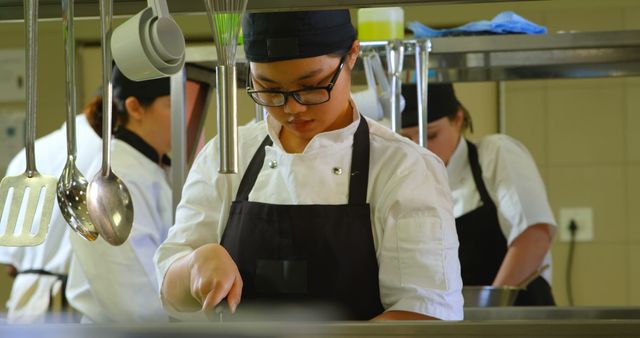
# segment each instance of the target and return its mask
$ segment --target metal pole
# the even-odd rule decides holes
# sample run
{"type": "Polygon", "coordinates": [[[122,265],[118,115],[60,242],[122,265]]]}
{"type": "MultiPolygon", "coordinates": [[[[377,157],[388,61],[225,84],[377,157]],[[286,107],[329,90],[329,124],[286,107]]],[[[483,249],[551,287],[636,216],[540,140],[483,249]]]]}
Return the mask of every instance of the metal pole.
{"type": "Polygon", "coordinates": [[[399,133],[401,132],[401,111],[400,107],[401,99],[401,75],[403,67],[404,53],[404,45],[402,40],[392,40],[387,43],[386,48],[386,52],[388,71],[388,75],[390,79],[391,87],[391,128],[394,132],[399,133]]]}
{"type": "Polygon", "coordinates": [[[171,169],[172,201],[173,207],[173,216],[175,219],[175,211],[180,200],[183,186],[186,179],[186,158],[187,153],[186,130],[185,88],[186,78],[186,71],[183,66],[183,69],[171,77],[171,142],[172,146],[171,155],[172,162],[171,169]]]}
{"type": "Polygon", "coordinates": [[[506,134],[507,130],[506,103],[506,83],[503,81],[499,81],[498,84],[498,120],[499,118],[498,125],[499,133],[506,134]]]}
{"type": "Polygon", "coordinates": [[[216,68],[216,89],[218,129],[219,153],[219,173],[226,174],[236,174],[238,170],[237,128],[236,94],[237,90],[236,77],[236,65],[218,65],[216,68]]]}
{"type": "Polygon", "coordinates": [[[255,104],[255,118],[256,122],[258,122],[264,120],[264,110],[263,106],[259,105],[260,104],[255,104]]]}
{"type": "Polygon", "coordinates": [[[417,40],[415,46],[416,78],[418,105],[419,141],[420,146],[427,148],[428,139],[427,135],[428,113],[428,81],[429,59],[429,54],[431,50],[431,40],[417,40]]]}

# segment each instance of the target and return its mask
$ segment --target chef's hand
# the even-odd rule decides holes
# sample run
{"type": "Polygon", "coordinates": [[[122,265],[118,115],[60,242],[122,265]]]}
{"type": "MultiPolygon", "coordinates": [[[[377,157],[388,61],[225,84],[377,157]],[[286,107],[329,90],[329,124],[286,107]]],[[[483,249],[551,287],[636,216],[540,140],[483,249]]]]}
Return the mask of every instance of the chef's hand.
{"type": "Polygon", "coordinates": [[[188,267],[190,274],[190,287],[191,295],[202,304],[202,310],[207,311],[212,309],[226,297],[229,309],[233,313],[240,302],[241,298],[243,283],[238,269],[235,263],[226,250],[220,244],[207,244],[200,247],[190,254],[188,267]]]}
{"type": "Polygon", "coordinates": [[[16,267],[10,264],[8,265],[6,265],[6,269],[7,275],[11,278],[15,278],[17,275],[17,271],[16,267]]]}

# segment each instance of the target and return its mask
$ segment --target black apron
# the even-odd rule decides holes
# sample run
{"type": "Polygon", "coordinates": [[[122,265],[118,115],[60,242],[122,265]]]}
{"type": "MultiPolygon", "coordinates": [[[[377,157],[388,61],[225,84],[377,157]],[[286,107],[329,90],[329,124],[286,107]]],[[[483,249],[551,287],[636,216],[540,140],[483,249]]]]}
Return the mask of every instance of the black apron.
{"type": "Polygon", "coordinates": [[[247,201],[248,197],[264,164],[265,146],[273,144],[268,135],[254,155],[241,181],[236,198],[231,207],[229,217],[221,242],[238,266],[243,281],[242,304],[275,303],[303,304],[311,306],[330,305],[339,309],[343,314],[339,319],[368,320],[384,312],[380,299],[378,279],[378,266],[374,247],[369,205],[366,201],[369,169],[369,128],[363,116],[354,135],[349,188],[348,205],[277,205],[247,201]]]}
{"type": "MultiPolygon", "coordinates": [[[[507,252],[507,241],[500,227],[498,218],[497,209],[490,197],[482,178],[482,170],[480,166],[476,145],[464,139],[468,146],[468,157],[474,181],[481,198],[482,205],[466,214],[456,218],[456,227],[460,244],[459,253],[463,285],[492,285],[507,252]]],[[[528,286],[526,291],[520,292],[515,305],[555,305],[549,284],[542,277],[538,277],[528,286]]]]}
{"type": "MultiPolygon", "coordinates": [[[[55,273],[41,269],[28,269],[30,270],[18,271],[17,274],[34,274],[42,276],[48,276],[55,277],[57,281],[61,281],[61,292],[62,310],[67,310],[69,307],[66,297],[67,275],[55,273]]],[[[49,298],[50,296],[48,311],[53,311],[54,295],[54,289],[55,283],[51,286],[49,298]]]]}

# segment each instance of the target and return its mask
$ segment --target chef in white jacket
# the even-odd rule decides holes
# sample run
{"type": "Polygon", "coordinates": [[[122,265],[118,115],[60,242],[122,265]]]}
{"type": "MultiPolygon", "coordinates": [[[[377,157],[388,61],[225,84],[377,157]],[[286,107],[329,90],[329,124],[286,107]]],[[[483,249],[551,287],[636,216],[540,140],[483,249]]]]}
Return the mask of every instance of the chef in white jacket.
{"type": "MultiPolygon", "coordinates": [[[[474,143],[464,138],[464,132],[472,127],[469,113],[458,100],[451,84],[431,84],[428,88],[428,148],[441,157],[447,166],[449,184],[452,190],[457,231],[460,242],[460,258],[464,285],[517,285],[542,266],[551,264],[550,247],[555,230],[555,221],[547,197],[545,187],[532,157],[524,145],[509,136],[499,134],[486,136],[474,143]]],[[[551,289],[551,272],[549,268],[518,295],[515,305],[554,305],[551,289]]],[[[402,92],[408,102],[402,117],[403,134],[417,142],[418,130],[416,85],[403,85],[402,92]]]]}
{"type": "MultiPolygon", "coordinates": [[[[47,314],[52,308],[52,299],[60,299],[64,307],[66,303],[64,291],[71,259],[71,250],[69,238],[70,229],[56,204],[53,210],[49,231],[43,244],[32,247],[0,247],[0,263],[9,264],[15,266],[18,274],[14,281],[7,306],[8,310],[8,321],[14,323],[42,322],[48,318],[47,314]]],[[[44,175],[59,177],[67,161],[66,144],[66,127],[64,124],[61,128],[35,141],[35,149],[37,168],[44,175]]],[[[102,141],[89,124],[85,114],[76,116],[77,154],[76,165],[79,170],[89,178],[92,174],[93,162],[98,159],[102,141]]],[[[12,176],[21,174],[25,169],[25,158],[23,149],[10,163],[6,174],[12,176]]],[[[71,236],[80,237],[72,232],[71,236]]]]}
{"type": "MultiPolygon", "coordinates": [[[[171,192],[166,171],[169,165],[169,160],[166,155],[170,150],[170,80],[165,78],[135,83],[127,78],[115,67],[113,77],[113,103],[116,125],[112,147],[112,168],[115,174],[122,179],[131,194],[134,210],[134,224],[129,238],[121,246],[112,246],[100,238],[94,242],[87,242],[77,236],[70,237],[73,253],[67,291],[68,300],[73,307],[83,314],[83,321],[100,323],[113,322],[155,322],[168,320],[158,298],[158,288],[152,259],[155,251],[165,238],[172,221],[171,192]]],[[[102,112],[99,105],[94,110],[88,113],[89,119],[96,130],[101,130],[102,112]]]]}
{"type": "Polygon", "coordinates": [[[250,304],[282,302],[311,307],[317,303],[334,305],[342,314],[341,319],[363,320],[430,319],[458,320],[463,318],[460,273],[457,255],[458,244],[444,165],[435,155],[361,115],[350,96],[351,71],[359,54],[359,44],[347,10],[330,11],[248,13],[243,20],[244,49],[251,66],[248,92],[255,102],[265,107],[269,114],[266,120],[239,129],[239,174],[233,175],[217,174],[218,139],[211,140],[200,153],[189,173],[176,214],[176,223],[155,256],[164,305],[171,313],[209,311],[223,300],[232,312],[250,304]]]}

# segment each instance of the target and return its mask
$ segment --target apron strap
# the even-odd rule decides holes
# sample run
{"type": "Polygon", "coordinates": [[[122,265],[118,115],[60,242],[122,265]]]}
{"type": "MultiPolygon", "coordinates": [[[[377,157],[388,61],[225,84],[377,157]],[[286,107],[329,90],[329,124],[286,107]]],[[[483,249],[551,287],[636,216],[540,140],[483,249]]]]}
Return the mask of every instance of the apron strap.
{"type": "MultiPolygon", "coordinates": [[[[369,130],[368,125],[364,117],[361,115],[358,127],[353,137],[353,147],[351,163],[351,168],[349,184],[349,204],[357,204],[361,205],[366,204],[368,186],[370,153],[369,130]]],[[[265,154],[265,147],[274,144],[268,134],[256,151],[250,162],[248,167],[241,180],[236,196],[236,201],[247,201],[250,193],[264,164],[265,154]]]]}
{"type": "Polygon", "coordinates": [[[349,186],[349,205],[365,205],[366,203],[368,186],[370,154],[369,129],[365,118],[361,114],[359,125],[354,135],[349,186]]]}
{"type": "Polygon", "coordinates": [[[478,156],[477,147],[471,142],[465,139],[464,140],[468,146],[468,158],[470,165],[474,181],[483,203],[485,206],[495,205],[491,199],[489,194],[484,183],[482,176],[482,170],[480,165],[478,156]]]}
{"type": "Polygon", "coordinates": [[[265,154],[265,147],[274,144],[268,134],[256,151],[246,171],[243,176],[237,192],[236,200],[241,201],[248,201],[248,197],[253,187],[262,168],[264,162],[265,154]]]}
{"type": "MultiPolygon", "coordinates": [[[[61,287],[62,305],[63,309],[65,309],[69,306],[66,297],[66,289],[68,276],[64,274],[55,273],[41,269],[27,269],[29,270],[19,271],[18,274],[33,274],[45,276],[50,276],[55,277],[62,283],[61,287]]],[[[50,295],[49,310],[50,312],[52,309],[54,297],[53,290],[53,286],[52,286],[50,291],[50,295]]]]}

